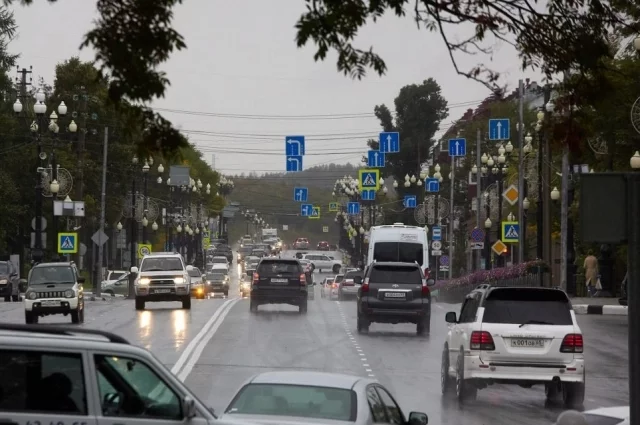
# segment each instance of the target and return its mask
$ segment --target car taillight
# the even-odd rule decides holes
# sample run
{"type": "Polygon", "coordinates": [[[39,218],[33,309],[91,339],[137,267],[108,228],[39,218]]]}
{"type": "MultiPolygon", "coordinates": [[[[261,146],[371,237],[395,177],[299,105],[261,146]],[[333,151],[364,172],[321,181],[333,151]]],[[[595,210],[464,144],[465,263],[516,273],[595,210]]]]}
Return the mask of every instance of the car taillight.
{"type": "Polygon", "coordinates": [[[561,345],[560,352],[567,353],[583,353],[583,336],[580,334],[569,334],[564,337],[561,345]]]}
{"type": "Polygon", "coordinates": [[[365,278],[361,286],[362,293],[363,292],[368,292],[369,288],[369,277],[365,278]]]}
{"type": "Polygon", "coordinates": [[[254,272],[253,275],[253,284],[257,284],[259,280],[259,274],[256,272],[254,272]]]}
{"type": "Polygon", "coordinates": [[[303,272],[300,276],[300,284],[302,285],[306,285],[306,274],[304,273],[303,272]]]}
{"type": "Polygon", "coordinates": [[[483,331],[473,331],[471,335],[470,342],[470,349],[473,350],[491,351],[495,350],[494,342],[492,336],[489,332],[483,331]]]}
{"type": "Polygon", "coordinates": [[[332,288],[336,289],[338,286],[336,283],[333,283],[332,286],[332,288]]]}
{"type": "Polygon", "coordinates": [[[421,291],[423,296],[425,296],[429,295],[430,291],[430,290],[427,285],[427,279],[422,279],[422,284],[421,291]]]}

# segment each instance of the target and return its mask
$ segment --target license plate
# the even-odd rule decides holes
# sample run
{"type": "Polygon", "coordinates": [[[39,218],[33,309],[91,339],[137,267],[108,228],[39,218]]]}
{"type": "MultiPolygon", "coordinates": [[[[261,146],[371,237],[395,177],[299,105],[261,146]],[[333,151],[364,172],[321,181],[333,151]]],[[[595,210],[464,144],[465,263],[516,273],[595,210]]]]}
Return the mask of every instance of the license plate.
{"type": "Polygon", "coordinates": [[[288,283],[288,279],[272,278],[271,281],[273,283],[288,283]]]}
{"type": "Polygon", "coordinates": [[[171,291],[171,289],[156,289],[155,288],[154,293],[158,294],[163,293],[170,293],[171,291]]]}
{"type": "Polygon", "coordinates": [[[511,346],[513,347],[536,348],[544,348],[545,344],[543,339],[511,339],[511,346]]]}
{"type": "Polygon", "coordinates": [[[404,293],[388,292],[384,294],[386,298],[406,298],[406,294],[404,293]]]}
{"type": "Polygon", "coordinates": [[[50,307],[56,306],[60,306],[61,304],[61,302],[56,300],[44,300],[40,302],[42,306],[52,306],[50,307]]]}

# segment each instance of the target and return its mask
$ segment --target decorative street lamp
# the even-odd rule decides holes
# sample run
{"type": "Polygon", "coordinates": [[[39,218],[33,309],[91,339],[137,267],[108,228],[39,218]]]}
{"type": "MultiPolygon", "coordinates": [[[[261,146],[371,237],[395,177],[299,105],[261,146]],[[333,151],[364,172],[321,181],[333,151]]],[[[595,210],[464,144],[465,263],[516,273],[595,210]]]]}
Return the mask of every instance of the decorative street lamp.
{"type": "MultiPolygon", "coordinates": [[[[630,164],[631,168],[635,170],[640,169],[640,151],[636,151],[634,155],[632,156],[630,160],[630,164]]],[[[640,41],[640,36],[634,40],[640,44],[639,39],[640,41]]],[[[640,51],[640,46],[636,48],[640,51]]]]}

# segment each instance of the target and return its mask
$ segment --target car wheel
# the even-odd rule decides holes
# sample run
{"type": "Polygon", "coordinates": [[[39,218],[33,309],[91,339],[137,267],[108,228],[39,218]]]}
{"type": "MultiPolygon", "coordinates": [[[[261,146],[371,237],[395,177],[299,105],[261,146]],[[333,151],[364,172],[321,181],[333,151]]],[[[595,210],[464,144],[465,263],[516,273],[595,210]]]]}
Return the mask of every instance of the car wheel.
{"type": "Polygon", "coordinates": [[[191,300],[190,296],[186,296],[182,301],[182,309],[186,309],[189,310],[191,309],[191,300]]]}
{"type": "Polygon", "coordinates": [[[562,386],[562,396],[564,407],[570,409],[580,409],[583,407],[585,394],[585,382],[566,382],[561,384],[562,386]]]}
{"type": "Polygon", "coordinates": [[[449,374],[449,366],[450,368],[449,359],[449,351],[447,346],[445,346],[442,353],[441,366],[441,391],[443,395],[447,395],[451,393],[455,383],[453,378],[449,374]]]}
{"type": "Polygon", "coordinates": [[[145,310],[145,301],[143,300],[136,299],[135,302],[135,309],[138,311],[145,310]]]}
{"type": "Polygon", "coordinates": [[[358,333],[364,333],[369,331],[370,323],[367,319],[363,318],[360,314],[357,317],[357,329],[358,333]]]}
{"type": "Polygon", "coordinates": [[[78,309],[74,311],[71,311],[71,322],[74,324],[79,324],[80,322],[80,312],[82,312],[78,309]]]}
{"type": "Polygon", "coordinates": [[[464,379],[464,360],[462,356],[459,355],[456,368],[456,397],[459,402],[470,401],[474,400],[477,396],[477,388],[471,386],[469,382],[464,379]]]}
{"type": "Polygon", "coordinates": [[[258,311],[258,305],[255,301],[251,300],[250,303],[250,312],[253,313],[257,313],[258,311]]]}
{"type": "Polygon", "coordinates": [[[114,294],[113,290],[106,290],[105,293],[106,294],[113,297],[114,295],[115,297],[115,292],[114,294]]]}
{"type": "Polygon", "coordinates": [[[38,316],[32,312],[26,311],[25,312],[25,323],[28,324],[37,324],[38,322],[38,316]]]}
{"type": "Polygon", "coordinates": [[[12,295],[12,301],[17,302],[21,301],[21,298],[19,294],[15,295],[12,295]]]}
{"type": "Polygon", "coordinates": [[[302,304],[299,305],[299,313],[304,314],[306,315],[308,307],[306,299],[302,304]]]}

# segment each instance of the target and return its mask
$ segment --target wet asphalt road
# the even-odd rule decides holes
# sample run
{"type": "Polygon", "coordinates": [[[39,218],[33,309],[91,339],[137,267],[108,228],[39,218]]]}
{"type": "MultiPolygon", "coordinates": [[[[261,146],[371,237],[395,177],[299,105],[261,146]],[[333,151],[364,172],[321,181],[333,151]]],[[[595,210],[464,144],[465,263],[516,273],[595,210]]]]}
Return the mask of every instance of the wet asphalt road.
{"type": "MultiPolygon", "coordinates": [[[[545,406],[543,387],[526,388],[496,385],[480,391],[477,400],[460,408],[453,402],[443,402],[440,392],[440,359],[447,328],[443,318],[447,310],[459,311],[459,306],[435,304],[432,311],[431,336],[417,338],[414,325],[395,325],[373,324],[368,335],[357,334],[355,301],[329,301],[320,297],[320,288],[315,286],[315,300],[310,300],[307,315],[299,315],[296,308],[288,306],[261,306],[257,315],[249,314],[249,300],[239,299],[237,277],[233,277],[229,300],[217,299],[193,300],[192,311],[181,310],[178,303],[152,303],[145,312],[135,312],[131,300],[111,299],[87,302],[86,322],[83,326],[111,331],[149,349],[188,384],[203,401],[207,402],[218,411],[222,411],[243,382],[255,373],[278,369],[294,369],[326,371],[376,377],[393,392],[406,413],[413,410],[424,411],[429,415],[430,424],[470,425],[491,424],[551,424],[562,409],[558,406],[545,406]]],[[[627,330],[626,317],[591,315],[581,315],[578,319],[585,338],[587,365],[587,392],[585,408],[628,404],[627,351],[627,330]]],[[[23,303],[0,303],[0,321],[24,323],[23,303]]],[[[71,322],[68,317],[55,316],[41,320],[42,324],[71,322]]],[[[316,274],[316,284],[328,274],[316,274]]]]}

